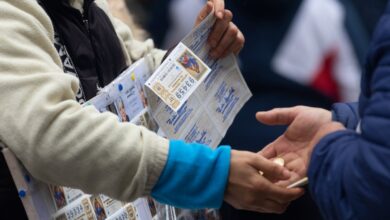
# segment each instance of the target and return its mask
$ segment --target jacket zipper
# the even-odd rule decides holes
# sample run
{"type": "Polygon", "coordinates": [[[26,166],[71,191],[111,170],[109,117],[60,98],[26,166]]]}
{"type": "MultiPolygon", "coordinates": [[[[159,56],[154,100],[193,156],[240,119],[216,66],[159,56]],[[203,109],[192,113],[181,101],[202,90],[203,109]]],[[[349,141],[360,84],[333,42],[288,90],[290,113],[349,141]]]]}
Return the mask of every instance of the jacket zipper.
{"type": "MultiPolygon", "coordinates": [[[[98,81],[96,86],[99,88],[100,87],[104,87],[103,77],[101,71],[98,67],[96,59],[96,56],[97,52],[93,44],[92,39],[90,35],[90,31],[89,22],[87,14],[87,11],[84,11],[82,14],[82,21],[84,25],[87,32],[88,37],[91,43],[92,48],[95,55],[95,66],[98,76],[98,81]]],[[[85,10],[87,10],[86,8],[85,10]]]]}
{"type": "Polygon", "coordinates": [[[85,14],[84,12],[82,15],[82,18],[83,22],[88,34],[90,34],[89,25],[89,21],[86,15],[85,14]]]}

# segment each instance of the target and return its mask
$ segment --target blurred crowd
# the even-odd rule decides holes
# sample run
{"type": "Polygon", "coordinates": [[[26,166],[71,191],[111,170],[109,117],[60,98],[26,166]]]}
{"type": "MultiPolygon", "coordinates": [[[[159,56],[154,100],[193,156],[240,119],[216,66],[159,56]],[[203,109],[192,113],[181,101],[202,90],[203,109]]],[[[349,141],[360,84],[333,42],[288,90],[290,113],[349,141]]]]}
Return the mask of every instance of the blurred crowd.
{"type": "MultiPolygon", "coordinates": [[[[252,98],[240,113],[223,141],[233,146],[240,146],[240,150],[258,151],[284,132],[285,127],[267,127],[256,122],[253,117],[257,111],[268,110],[277,107],[286,107],[298,105],[305,105],[329,109],[333,103],[341,101],[346,102],[358,100],[360,78],[370,38],[387,2],[387,0],[225,0],[226,8],[232,11],[234,15],[233,20],[245,35],[246,41],[245,46],[238,57],[242,72],[253,94],[252,98]],[[240,129],[244,125],[250,129],[240,129]]],[[[169,49],[179,42],[191,29],[199,11],[206,0],[108,0],[115,15],[122,19],[135,30],[134,34],[140,39],[150,37],[158,47],[169,49]]],[[[297,202],[291,205],[285,214],[279,216],[254,213],[236,210],[226,204],[221,210],[222,218],[227,219],[278,219],[321,219],[318,210],[308,194],[297,202]]]]}

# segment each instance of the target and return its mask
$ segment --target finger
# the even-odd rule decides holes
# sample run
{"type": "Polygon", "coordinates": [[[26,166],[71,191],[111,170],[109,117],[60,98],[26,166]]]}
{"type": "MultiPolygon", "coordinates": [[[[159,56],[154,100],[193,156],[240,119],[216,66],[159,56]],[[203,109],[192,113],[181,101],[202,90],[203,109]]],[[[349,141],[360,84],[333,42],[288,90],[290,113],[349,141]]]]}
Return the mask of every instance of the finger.
{"type": "Polygon", "coordinates": [[[291,124],[294,119],[295,119],[299,112],[299,111],[298,107],[294,107],[290,108],[276,108],[272,110],[265,112],[257,112],[256,115],[256,119],[260,122],[269,125],[286,125],[291,124]]]}
{"type": "Polygon", "coordinates": [[[238,29],[238,32],[234,40],[229,46],[223,53],[221,56],[222,58],[225,57],[230,54],[233,53],[236,55],[240,52],[244,45],[245,39],[242,33],[238,29]]]}
{"type": "Polygon", "coordinates": [[[236,39],[238,32],[239,31],[236,25],[231,22],[230,21],[229,25],[218,44],[215,48],[211,50],[210,55],[214,58],[220,58],[223,54],[229,47],[229,46],[233,44],[236,39]]]}
{"type": "Polygon", "coordinates": [[[225,5],[224,0],[210,0],[213,2],[215,10],[215,14],[218,19],[223,19],[224,15],[224,13],[225,5]]]}
{"type": "Polygon", "coordinates": [[[262,171],[266,177],[277,180],[284,180],[289,178],[290,177],[290,173],[288,170],[281,166],[275,163],[270,160],[265,159],[265,158],[258,154],[252,154],[251,153],[252,157],[249,163],[257,170],[262,171]]]}
{"type": "Polygon", "coordinates": [[[207,2],[206,4],[199,13],[196,19],[195,23],[195,27],[201,23],[213,10],[213,4],[211,2],[207,2]]]}
{"type": "Polygon", "coordinates": [[[225,13],[223,19],[217,19],[209,36],[208,41],[211,47],[213,48],[217,47],[219,42],[229,26],[229,24],[232,19],[232,14],[229,10],[225,10],[225,13]]]}
{"type": "Polygon", "coordinates": [[[237,37],[238,43],[237,41],[237,46],[233,48],[232,49],[233,53],[236,55],[238,55],[243,48],[245,44],[245,38],[242,32],[240,30],[237,37]]]}

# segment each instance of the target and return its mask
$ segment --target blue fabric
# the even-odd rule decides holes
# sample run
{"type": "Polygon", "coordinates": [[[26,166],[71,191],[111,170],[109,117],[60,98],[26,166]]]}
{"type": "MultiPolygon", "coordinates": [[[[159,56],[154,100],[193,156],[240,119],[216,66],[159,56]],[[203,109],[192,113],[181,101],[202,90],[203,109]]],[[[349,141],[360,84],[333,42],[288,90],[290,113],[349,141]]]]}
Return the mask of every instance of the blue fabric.
{"type": "Polygon", "coordinates": [[[357,126],[359,122],[358,103],[338,103],[333,105],[332,110],[332,117],[333,121],[337,121],[343,124],[346,128],[354,130],[356,130],[357,126]]]}
{"type": "Polygon", "coordinates": [[[390,7],[388,7],[386,13],[380,22],[371,45],[362,81],[362,91],[359,102],[359,111],[361,126],[361,133],[349,130],[332,133],[321,140],[314,150],[309,168],[310,190],[323,215],[327,219],[390,219],[389,201],[390,195],[390,97],[390,7]]]}
{"type": "Polygon", "coordinates": [[[172,205],[176,207],[191,209],[210,208],[219,208],[223,201],[225,189],[228,179],[230,164],[230,157],[231,149],[227,146],[222,146],[214,150],[205,145],[197,144],[188,144],[182,141],[171,141],[167,162],[163,171],[156,185],[152,191],[152,197],[162,203],[172,205]]]}

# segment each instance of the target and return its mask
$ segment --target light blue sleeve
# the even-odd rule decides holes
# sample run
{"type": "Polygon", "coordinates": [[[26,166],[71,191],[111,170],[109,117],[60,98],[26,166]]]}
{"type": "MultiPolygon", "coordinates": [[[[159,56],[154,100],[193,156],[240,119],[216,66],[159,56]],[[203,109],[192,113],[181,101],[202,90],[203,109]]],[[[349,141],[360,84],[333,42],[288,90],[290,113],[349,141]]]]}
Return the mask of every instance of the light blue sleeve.
{"type": "Polygon", "coordinates": [[[224,194],[229,174],[231,149],[227,146],[222,146],[214,150],[205,145],[197,144],[188,144],[182,141],[171,141],[169,150],[168,159],[163,171],[152,191],[152,197],[162,203],[172,205],[176,207],[189,209],[212,208],[219,208],[223,202],[224,194]]]}

